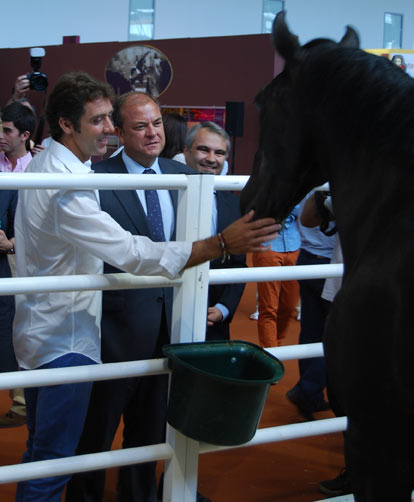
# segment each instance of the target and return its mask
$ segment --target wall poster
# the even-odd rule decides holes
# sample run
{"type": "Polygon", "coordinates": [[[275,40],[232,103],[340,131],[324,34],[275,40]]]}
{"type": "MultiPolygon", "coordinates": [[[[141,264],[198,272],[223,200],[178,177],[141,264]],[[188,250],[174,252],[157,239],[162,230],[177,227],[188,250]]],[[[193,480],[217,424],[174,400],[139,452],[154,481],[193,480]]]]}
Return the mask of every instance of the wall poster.
{"type": "Polygon", "coordinates": [[[146,92],[156,98],[162,94],[169,86],[173,77],[173,71],[171,63],[165,55],[159,50],[153,47],[145,45],[135,45],[123,49],[117,52],[108,62],[105,73],[107,82],[114,88],[116,95],[120,95],[132,91],[137,91],[146,92]]]}

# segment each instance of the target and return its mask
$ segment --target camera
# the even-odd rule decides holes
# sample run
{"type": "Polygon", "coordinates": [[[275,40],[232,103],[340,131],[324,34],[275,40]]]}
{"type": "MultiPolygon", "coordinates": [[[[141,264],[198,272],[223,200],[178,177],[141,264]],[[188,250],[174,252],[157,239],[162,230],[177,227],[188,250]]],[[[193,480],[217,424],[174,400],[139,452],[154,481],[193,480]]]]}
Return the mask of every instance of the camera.
{"type": "Polygon", "coordinates": [[[40,72],[41,65],[42,59],[45,55],[45,50],[42,48],[30,48],[30,62],[32,69],[32,73],[26,75],[30,83],[30,89],[38,91],[46,91],[48,84],[48,79],[46,74],[40,72]]]}

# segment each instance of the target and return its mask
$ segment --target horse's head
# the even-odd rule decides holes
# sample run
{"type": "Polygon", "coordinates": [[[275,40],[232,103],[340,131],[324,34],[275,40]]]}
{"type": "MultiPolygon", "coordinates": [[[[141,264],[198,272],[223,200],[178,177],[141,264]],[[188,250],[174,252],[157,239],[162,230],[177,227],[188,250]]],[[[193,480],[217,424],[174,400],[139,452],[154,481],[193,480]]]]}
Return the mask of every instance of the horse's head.
{"type": "Polygon", "coordinates": [[[314,187],[327,181],[327,173],[320,161],[314,139],[313,123],[310,119],[311,112],[306,82],[303,78],[303,68],[311,55],[325,47],[339,46],[358,47],[358,37],[353,29],[348,27],[345,35],[338,45],[327,39],[316,39],[303,46],[299,44],[298,37],[290,32],[285,21],[284,13],[279,13],[274,22],[273,29],[273,39],[275,48],[285,61],[284,70],[267,86],[257,95],[255,101],[260,111],[260,128],[259,147],[255,156],[253,170],[249,181],[241,194],[241,205],[244,212],[252,208],[256,209],[256,217],[272,216],[280,221],[284,219],[298,202],[314,187]]]}

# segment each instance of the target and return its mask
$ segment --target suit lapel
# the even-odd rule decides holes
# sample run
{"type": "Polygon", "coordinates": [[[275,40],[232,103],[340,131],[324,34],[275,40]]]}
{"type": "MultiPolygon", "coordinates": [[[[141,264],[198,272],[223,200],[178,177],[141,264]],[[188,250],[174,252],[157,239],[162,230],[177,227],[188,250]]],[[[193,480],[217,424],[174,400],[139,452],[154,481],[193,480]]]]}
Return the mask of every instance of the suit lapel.
{"type": "Polygon", "coordinates": [[[217,232],[220,232],[229,225],[227,224],[226,220],[226,215],[228,214],[227,207],[227,202],[224,193],[220,191],[216,191],[217,214],[217,232]]]}
{"type": "MultiPolygon", "coordinates": [[[[136,228],[137,234],[142,235],[151,236],[150,231],[148,226],[146,214],[138,197],[135,190],[113,190],[112,193],[122,207],[135,228],[136,228]]],[[[109,173],[120,174],[126,174],[128,173],[122,159],[122,152],[114,158],[114,161],[107,166],[107,170],[109,173]]]]}
{"type": "MultiPolygon", "coordinates": [[[[123,208],[127,216],[131,221],[136,230],[139,235],[151,236],[147,221],[147,217],[135,190],[112,190],[113,195],[118,201],[123,208]]],[[[124,174],[128,173],[122,159],[122,152],[110,161],[106,167],[107,173],[124,174]]],[[[172,165],[168,159],[158,158],[160,170],[164,174],[177,174],[177,169],[176,165],[172,165]]],[[[176,219],[178,200],[178,190],[169,190],[172,201],[174,212],[174,228],[172,239],[175,241],[176,219]]]]}

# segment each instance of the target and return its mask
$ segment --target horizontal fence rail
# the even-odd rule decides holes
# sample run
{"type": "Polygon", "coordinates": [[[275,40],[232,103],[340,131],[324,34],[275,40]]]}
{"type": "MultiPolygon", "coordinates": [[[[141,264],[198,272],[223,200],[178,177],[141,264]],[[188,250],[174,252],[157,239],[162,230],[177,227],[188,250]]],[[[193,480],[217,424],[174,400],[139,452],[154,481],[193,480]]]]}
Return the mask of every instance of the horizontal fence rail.
{"type": "Polygon", "coordinates": [[[92,172],[87,174],[76,174],[70,173],[64,174],[36,173],[0,173],[0,185],[1,189],[53,189],[84,190],[95,190],[106,189],[129,190],[137,188],[148,189],[185,189],[188,185],[188,177],[185,175],[152,175],[145,180],[145,175],[131,174],[96,174],[92,172]]]}
{"type": "MultiPolygon", "coordinates": [[[[170,461],[181,454],[177,452],[177,442],[159,444],[93,454],[0,467],[0,484],[127,465],[159,460],[170,461]]],[[[195,184],[188,182],[194,176],[176,175],[161,175],[93,174],[0,173],[0,189],[41,189],[84,190],[115,189],[119,190],[148,189],[169,189],[186,190],[195,184]]],[[[168,287],[182,288],[188,276],[185,272],[181,278],[174,280],[158,277],[136,276],[126,273],[114,274],[37,277],[22,277],[10,279],[0,279],[0,295],[31,294],[50,292],[168,287]]],[[[42,386],[160,374],[169,372],[167,359],[148,360],[65,368],[20,371],[2,374],[0,389],[42,386]]],[[[209,270],[208,275],[208,284],[218,284],[325,278],[343,276],[343,264],[307,266],[249,268],[226,270],[209,270]]],[[[233,448],[239,448],[346,430],[347,423],[346,416],[331,419],[259,429],[253,439],[244,445],[228,447],[198,443],[198,454],[233,448]]],[[[321,342],[313,344],[275,347],[265,350],[282,360],[299,359],[324,356],[321,342]]],[[[240,191],[248,181],[248,176],[214,177],[214,189],[240,191]]],[[[187,472],[184,481],[194,475],[187,472]]],[[[177,433],[179,441],[185,437],[177,433]]],[[[317,188],[326,190],[330,187],[325,186],[317,188]]]]}
{"type": "MultiPolygon", "coordinates": [[[[154,174],[149,177],[142,174],[97,174],[92,172],[87,174],[75,174],[71,173],[65,174],[35,173],[0,173],[0,189],[80,189],[84,190],[89,189],[95,190],[106,189],[129,190],[137,188],[148,189],[185,189],[188,185],[188,176],[183,174],[175,175],[164,174],[160,175],[154,174]]],[[[214,189],[219,190],[242,191],[250,176],[233,175],[231,176],[216,176],[214,182],[214,189]]],[[[329,186],[325,184],[314,190],[328,190],[329,186]]]]}
{"type": "MultiPolygon", "coordinates": [[[[188,185],[188,176],[181,174],[174,175],[164,174],[159,175],[154,174],[149,177],[142,174],[97,174],[92,172],[87,174],[75,174],[71,173],[65,174],[35,173],[0,173],[0,189],[61,189],[98,190],[102,189],[121,190],[129,190],[137,188],[146,189],[185,189],[188,185]]],[[[230,176],[215,177],[214,185],[216,190],[225,190],[238,191],[242,190],[248,179],[248,176],[230,176]]]]}
{"type": "MultiPolygon", "coordinates": [[[[38,479],[48,476],[55,476],[100,469],[104,469],[160,460],[166,460],[172,458],[173,450],[168,443],[120,450],[114,450],[106,452],[68,457],[61,459],[47,460],[15,465],[0,467],[0,484],[11,483],[21,480],[38,479]]],[[[278,442],[324,434],[340,432],[346,430],[347,422],[346,417],[334,418],[262,429],[258,429],[253,439],[243,445],[231,446],[222,446],[200,443],[199,453],[210,453],[218,451],[255,446],[271,442],[278,442]]]]}
{"type": "MultiPolygon", "coordinates": [[[[125,377],[135,377],[169,373],[167,358],[157,359],[112,363],[107,363],[100,365],[92,365],[62,368],[41,369],[20,371],[3,373],[0,382],[0,390],[25,387],[34,387],[48,385],[52,383],[57,385],[90,381],[107,380],[125,377]]],[[[281,360],[302,359],[323,356],[323,350],[322,343],[314,343],[312,344],[296,345],[270,348],[264,349],[281,360]]]]}
{"type": "MultiPolygon", "coordinates": [[[[108,290],[127,289],[150,288],[176,286],[182,283],[182,278],[172,280],[159,276],[137,276],[126,273],[117,273],[115,274],[79,275],[63,276],[33,277],[24,277],[0,279],[0,295],[31,294],[42,292],[54,292],[96,290],[108,290]]],[[[301,280],[332,277],[341,277],[343,273],[343,264],[327,264],[325,265],[303,265],[280,267],[261,267],[209,270],[209,284],[219,284],[295,280],[301,280]]]]}

